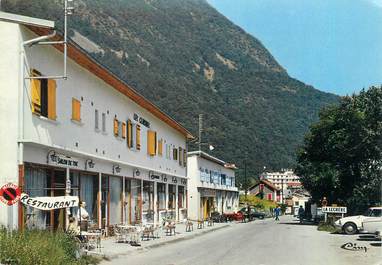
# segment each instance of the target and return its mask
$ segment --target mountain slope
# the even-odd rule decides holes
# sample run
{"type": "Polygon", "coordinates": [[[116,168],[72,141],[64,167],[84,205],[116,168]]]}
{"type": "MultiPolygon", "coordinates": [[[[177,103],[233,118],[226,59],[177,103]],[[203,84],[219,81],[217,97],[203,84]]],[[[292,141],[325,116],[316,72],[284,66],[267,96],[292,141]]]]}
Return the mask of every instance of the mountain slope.
{"type": "MultiPolygon", "coordinates": [[[[198,113],[204,113],[204,141],[216,146],[212,154],[228,161],[236,162],[241,168],[247,151],[247,167],[250,174],[261,171],[264,166],[275,169],[295,165],[295,149],[300,144],[309,125],[316,120],[319,109],[338,100],[337,96],[321,92],[290,77],[260,42],[235,25],[202,0],[77,0],[74,15],[70,17],[71,36],[101,62],[119,76],[197,135],[198,113]]],[[[61,1],[45,0],[36,1],[2,0],[2,7],[6,11],[55,20],[62,24],[62,10],[61,1]]]]}

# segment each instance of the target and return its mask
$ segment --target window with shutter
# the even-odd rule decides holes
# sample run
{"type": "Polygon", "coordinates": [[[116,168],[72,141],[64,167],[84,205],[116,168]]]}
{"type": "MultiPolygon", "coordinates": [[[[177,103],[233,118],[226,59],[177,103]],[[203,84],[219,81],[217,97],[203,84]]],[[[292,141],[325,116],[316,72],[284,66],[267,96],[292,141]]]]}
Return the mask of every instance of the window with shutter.
{"type": "Polygon", "coordinates": [[[47,92],[48,104],[47,108],[48,116],[49,119],[56,120],[56,81],[52,79],[49,79],[48,82],[48,90],[47,92]]]}
{"type": "Polygon", "coordinates": [[[102,113],[102,132],[106,133],[106,113],[102,113]]]}
{"type": "Polygon", "coordinates": [[[126,123],[124,122],[122,122],[122,138],[125,139],[126,137],[126,123]]]}
{"type": "Polygon", "coordinates": [[[139,150],[140,150],[141,147],[140,134],[141,129],[139,124],[137,124],[136,127],[136,149],[139,150]]]}
{"type": "Polygon", "coordinates": [[[114,121],[113,125],[114,123],[114,127],[113,131],[115,136],[117,137],[119,132],[119,121],[115,118],[114,117],[114,121]]]}
{"type": "Polygon", "coordinates": [[[182,166],[183,162],[182,148],[180,146],[179,149],[179,153],[178,151],[179,155],[179,165],[182,166]]]}
{"type": "Polygon", "coordinates": [[[127,123],[127,144],[128,148],[132,148],[133,146],[133,128],[131,120],[128,120],[127,123]]]}
{"type": "Polygon", "coordinates": [[[174,160],[178,160],[178,149],[174,147],[173,150],[173,158],[174,160]]]}
{"type": "Polygon", "coordinates": [[[158,155],[162,156],[163,154],[163,139],[159,139],[161,140],[158,140],[158,155]]]}
{"type": "Polygon", "coordinates": [[[99,112],[96,108],[95,110],[95,129],[98,130],[99,130],[99,112]]]}
{"type": "Polygon", "coordinates": [[[41,84],[40,80],[36,79],[31,79],[31,98],[32,112],[39,115],[41,114],[41,84]]]}
{"type": "Polygon", "coordinates": [[[187,152],[185,148],[183,151],[183,166],[186,167],[187,165],[187,152]]]}
{"type": "Polygon", "coordinates": [[[156,154],[156,132],[154,131],[147,131],[147,144],[148,154],[151,156],[155,156],[156,154]]]}
{"type": "Polygon", "coordinates": [[[72,120],[80,122],[81,120],[81,105],[80,101],[74,98],[72,98],[72,120]]]}

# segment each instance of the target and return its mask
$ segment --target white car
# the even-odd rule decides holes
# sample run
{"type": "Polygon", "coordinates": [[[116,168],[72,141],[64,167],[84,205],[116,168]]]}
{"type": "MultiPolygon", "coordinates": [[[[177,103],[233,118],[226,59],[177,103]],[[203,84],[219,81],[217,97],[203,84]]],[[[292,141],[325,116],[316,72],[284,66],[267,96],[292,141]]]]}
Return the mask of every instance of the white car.
{"type": "Polygon", "coordinates": [[[343,231],[344,233],[349,234],[353,234],[358,233],[361,229],[362,231],[362,223],[368,219],[382,216],[382,207],[371,207],[365,215],[351,216],[346,217],[340,219],[335,222],[335,226],[343,231]]]}
{"type": "Polygon", "coordinates": [[[382,231],[382,217],[376,217],[372,218],[369,218],[362,222],[362,227],[360,231],[360,232],[364,233],[375,234],[378,232],[376,231],[382,231]]]}

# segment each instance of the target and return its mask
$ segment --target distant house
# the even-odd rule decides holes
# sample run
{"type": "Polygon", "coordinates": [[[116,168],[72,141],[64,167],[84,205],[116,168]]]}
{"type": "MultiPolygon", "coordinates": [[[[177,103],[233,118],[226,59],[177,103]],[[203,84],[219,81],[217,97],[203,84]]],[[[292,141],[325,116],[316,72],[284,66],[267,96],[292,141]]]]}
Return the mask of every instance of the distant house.
{"type": "Polygon", "coordinates": [[[282,201],[281,194],[281,190],[275,186],[275,185],[268,181],[264,179],[260,179],[258,183],[249,188],[248,193],[254,195],[261,197],[264,199],[271,200],[276,202],[280,202],[282,201]]]}

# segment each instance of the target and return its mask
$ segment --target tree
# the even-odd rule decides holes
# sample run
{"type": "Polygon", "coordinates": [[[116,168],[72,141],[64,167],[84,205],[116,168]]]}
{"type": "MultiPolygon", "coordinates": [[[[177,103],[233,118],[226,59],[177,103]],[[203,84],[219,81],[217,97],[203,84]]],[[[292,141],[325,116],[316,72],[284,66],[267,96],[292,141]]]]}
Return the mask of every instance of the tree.
{"type": "Polygon", "coordinates": [[[382,174],[382,87],[371,87],[368,91],[363,90],[357,95],[343,97],[339,105],[327,107],[320,112],[319,121],[311,126],[309,131],[305,138],[303,147],[298,151],[296,173],[300,175],[304,187],[311,192],[313,200],[317,202],[325,195],[331,203],[347,204],[350,212],[360,212],[369,206],[377,204],[381,202],[382,174]]]}

